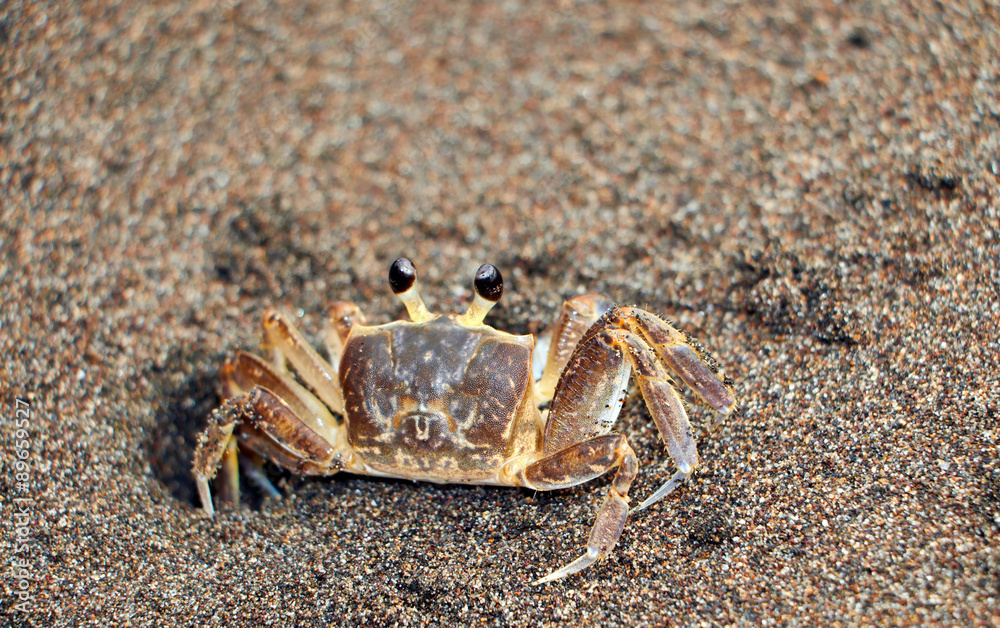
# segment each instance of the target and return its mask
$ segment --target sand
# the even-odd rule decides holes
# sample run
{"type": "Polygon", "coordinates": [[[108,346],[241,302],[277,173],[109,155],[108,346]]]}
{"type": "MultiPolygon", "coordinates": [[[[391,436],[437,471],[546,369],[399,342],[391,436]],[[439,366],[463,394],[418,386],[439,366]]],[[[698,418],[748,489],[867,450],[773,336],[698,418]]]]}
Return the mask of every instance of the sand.
{"type": "MultiPolygon", "coordinates": [[[[674,2],[650,3],[243,2],[4,3],[0,8],[0,371],[1,624],[15,626],[321,626],[1000,625],[1000,377],[1000,35],[997,3],[674,2]],[[276,473],[281,500],[251,490],[211,521],[200,514],[189,469],[196,436],[216,402],[216,370],[229,352],[259,347],[260,319],[270,306],[293,314],[310,340],[320,343],[325,306],[334,299],[354,300],[378,324],[403,314],[384,277],[391,260],[406,255],[416,264],[428,306],[441,312],[465,309],[477,265],[491,261],[505,274],[506,293],[488,321],[512,333],[538,332],[553,319],[562,300],[590,290],[663,314],[703,343],[733,379],[743,412],[700,441],[701,465],[689,485],[629,521],[611,558],[581,574],[543,587],[530,582],[579,555],[608,479],[557,492],[422,484],[348,476],[309,480],[276,473]]],[[[640,397],[630,398],[618,426],[639,454],[641,469],[631,494],[636,504],[674,472],[640,397]]],[[[705,426],[713,417],[695,404],[691,420],[705,426]]]]}

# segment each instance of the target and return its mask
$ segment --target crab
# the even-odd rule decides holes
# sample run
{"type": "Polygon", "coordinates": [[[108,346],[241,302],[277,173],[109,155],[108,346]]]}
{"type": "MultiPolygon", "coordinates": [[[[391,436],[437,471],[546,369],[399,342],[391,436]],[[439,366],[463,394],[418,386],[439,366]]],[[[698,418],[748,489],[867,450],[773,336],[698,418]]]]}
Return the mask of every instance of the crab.
{"type": "Polygon", "coordinates": [[[269,486],[259,466],[265,459],[301,475],[328,476],[339,472],[431,482],[513,486],[543,491],[570,487],[615,472],[582,556],[536,581],[541,584],[574,574],[609,555],[623,531],[629,513],[628,492],[639,468],[636,455],[623,434],[613,432],[632,375],[677,471],[631,513],[656,503],[689,478],[699,461],[694,434],[673,377],[683,380],[719,417],[712,428],[737,406],[729,380],[718,374],[714,361],[693,340],[654,314],[635,307],[619,307],[599,294],[585,294],[566,301],[557,320],[538,336],[509,334],[482,323],[502,295],[503,279],[496,267],[484,263],[474,276],[474,299],[464,314],[432,314],[420,298],[414,264],[402,257],[390,266],[389,283],[411,318],[371,327],[354,303],[336,302],[330,307],[325,360],[281,313],[268,310],[263,321],[263,347],[270,355],[269,361],[240,350],[221,367],[222,405],[213,412],[194,455],[193,471],[204,511],[211,517],[214,511],[209,481],[222,468],[216,491],[238,498],[238,460],[243,459],[248,474],[269,486]]]}

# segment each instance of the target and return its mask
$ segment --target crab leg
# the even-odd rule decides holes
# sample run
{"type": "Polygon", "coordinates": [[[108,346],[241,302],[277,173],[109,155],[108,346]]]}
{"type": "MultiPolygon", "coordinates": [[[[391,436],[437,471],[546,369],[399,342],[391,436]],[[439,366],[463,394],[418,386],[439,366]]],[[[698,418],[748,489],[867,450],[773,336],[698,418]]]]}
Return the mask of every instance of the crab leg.
{"type": "Polygon", "coordinates": [[[596,335],[579,345],[566,366],[555,393],[544,433],[542,451],[545,457],[528,466],[521,477],[524,484],[541,489],[555,489],[582,483],[599,476],[617,466],[618,470],[590,533],[586,554],[536,582],[543,583],[559,579],[577,572],[609,554],[621,535],[628,512],[627,492],[637,472],[637,462],[634,453],[622,434],[609,434],[620,412],[632,366],[625,356],[629,353],[626,338],[627,332],[612,330],[596,335]]]}
{"type": "Polygon", "coordinates": [[[630,366],[621,342],[615,337],[617,330],[603,332],[580,344],[565,368],[554,395],[545,427],[542,454],[550,455],[579,442],[609,433],[615,424],[625,399],[630,372],[630,366]]]}
{"type": "Polygon", "coordinates": [[[591,293],[578,296],[564,302],[558,319],[537,337],[533,363],[536,380],[536,398],[541,404],[551,401],[559,378],[580,340],[594,323],[604,314],[613,307],[613,302],[603,295],[591,293]]]}
{"type": "Polygon", "coordinates": [[[220,481],[216,482],[216,489],[221,501],[229,503],[238,503],[240,493],[239,470],[239,447],[235,438],[229,437],[219,464],[220,469],[219,474],[220,481]]]}
{"type": "Polygon", "coordinates": [[[282,466],[303,471],[322,469],[332,469],[343,466],[343,457],[352,455],[337,448],[295,415],[289,406],[271,391],[261,386],[256,386],[247,394],[234,399],[228,399],[211,417],[212,422],[200,442],[194,456],[193,470],[204,510],[211,517],[215,513],[207,480],[215,476],[219,462],[229,447],[235,427],[246,422],[255,429],[240,433],[240,438],[252,451],[266,456],[282,466]]]}
{"type": "Polygon", "coordinates": [[[535,585],[559,579],[582,570],[594,562],[609,555],[621,534],[628,514],[627,492],[637,473],[638,465],[635,454],[622,434],[607,434],[578,443],[526,467],[519,478],[525,486],[542,490],[552,490],[575,486],[600,476],[617,467],[617,471],[590,534],[586,553],[574,561],[538,580],[535,585]]]}
{"type": "Polygon", "coordinates": [[[325,341],[329,361],[334,373],[339,373],[339,365],[344,343],[350,333],[351,328],[356,324],[364,325],[366,320],[359,307],[354,303],[343,301],[336,301],[329,307],[326,326],[325,341]]]}
{"type": "Polygon", "coordinates": [[[659,432],[678,468],[674,476],[632,511],[640,511],[662,499],[689,477],[697,463],[696,449],[684,405],[659,361],[692,388],[703,401],[721,414],[710,430],[735,409],[735,396],[727,384],[715,372],[711,358],[701,356],[685,335],[658,317],[644,310],[632,307],[612,308],[593,325],[581,342],[581,347],[586,346],[592,339],[605,333],[628,330],[627,343],[632,349],[630,354],[644,399],[656,423],[659,432]],[[654,351],[659,360],[649,359],[654,351]]]}
{"type": "MultiPolygon", "coordinates": [[[[594,345],[615,345],[628,356],[640,390],[660,435],[678,469],[674,476],[632,511],[637,512],[664,498],[690,476],[698,462],[696,446],[685,407],[660,359],[687,383],[691,384],[700,397],[724,416],[730,413],[735,405],[735,399],[730,389],[718,378],[685,341],[682,334],[655,316],[637,308],[616,308],[607,313],[587,334],[566,370],[569,375],[571,367],[593,369],[600,363],[587,356],[594,351],[594,345]]],[[[561,425],[567,420],[555,413],[556,403],[555,399],[545,435],[565,430],[561,425]]]]}
{"type": "MultiPolygon", "coordinates": [[[[310,440],[307,436],[304,440],[305,446],[298,442],[291,444],[281,441],[278,436],[272,435],[275,431],[272,425],[271,432],[260,426],[259,419],[255,425],[243,425],[236,433],[235,437],[244,451],[249,451],[255,456],[265,458],[279,466],[302,475],[327,475],[331,472],[323,467],[324,462],[328,462],[332,456],[327,454],[333,450],[327,447],[326,451],[316,446],[321,444],[310,440]],[[308,452],[309,447],[312,446],[312,453],[308,452]]],[[[286,427],[297,427],[293,421],[286,421],[286,427]]]]}
{"type": "Polygon", "coordinates": [[[610,430],[624,399],[624,382],[620,387],[622,397],[615,403],[608,381],[622,382],[623,356],[627,358],[660,437],[677,466],[675,475],[636,508],[636,512],[661,500],[690,477],[698,463],[698,452],[683,401],[673,386],[670,376],[657,358],[666,355],[686,368],[678,374],[684,379],[701,382],[702,398],[726,415],[736,403],[732,393],[686,345],[678,348],[662,338],[672,331],[677,339],[684,337],[667,324],[654,326],[647,323],[646,317],[657,320],[652,314],[631,308],[615,309],[608,313],[591,328],[568,364],[556,392],[545,428],[545,447],[548,452],[551,440],[556,448],[568,439],[584,437],[591,433],[610,430]],[[628,330],[628,325],[661,342],[651,347],[646,338],[628,330]],[[567,412],[562,407],[569,402],[577,411],[567,412]],[[590,413],[578,411],[586,403],[590,404],[590,413]],[[605,410],[601,411],[598,404],[605,400],[605,410]],[[634,323],[627,316],[639,319],[634,323]],[[627,329],[614,328],[618,324],[627,329]]]}
{"type": "Polygon", "coordinates": [[[664,320],[649,312],[635,307],[624,307],[610,309],[590,330],[584,340],[606,329],[626,329],[640,336],[652,348],[667,367],[693,389],[704,402],[724,416],[732,412],[735,407],[735,396],[724,380],[717,375],[714,363],[707,355],[700,355],[698,349],[687,337],[664,320]]]}
{"type": "MultiPolygon", "coordinates": [[[[192,471],[195,476],[197,486],[203,509],[209,517],[215,516],[208,480],[214,478],[218,471],[218,467],[226,453],[232,440],[232,435],[237,423],[244,412],[244,404],[242,399],[227,399],[221,406],[213,410],[209,418],[209,425],[199,437],[199,441],[193,457],[192,471]]],[[[235,456],[226,456],[227,478],[225,483],[227,493],[238,493],[239,487],[231,478],[230,469],[237,464],[235,456]]],[[[226,495],[234,499],[238,495],[226,495]]]]}
{"type": "MultiPolygon", "coordinates": [[[[641,509],[663,498],[690,475],[698,462],[696,446],[684,406],[656,352],[643,337],[630,331],[598,323],[586,335],[567,364],[555,393],[544,434],[543,453],[550,456],[527,467],[524,473],[525,484],[539,488],[556,488],[566,485],[569,480],[579,483],[600,475],[614,465],[601,466],[602,458],[584,454],[566,455],[579,447],[583,447],[603,438],[625,437],[609,433],[621,409],[629,374],[634,372],[637,384],[664,443],[679,469],[674,477],[640,505],[641,509]],[[559,477],[561,481],[542,482],[548,477],[559,477]],[[552,467],[558,468],[561,473],[554,473],[552,467]]],[[[575,561],[539,581],[548,582],[576,572],[608,554],[620,535],[628,514],[627,489],[635,474],[634,455],[624,454],[614,461],[621,466],[592,531],[587,553],[575,561]]],[[[603,317],[602,321],[613,317],[616,310],[603,317]]]]}
{"type": "Polygon", "coordinates": [[[338,422],[323,403],[288,375],[280,372],[274,367],[255,355],[243,351],[239,351],[220,368],[220,376],[224,398],[236,398],[248,394],[254,387],[259,386],[270,390],[287,404],[295,415],[308,424],[310,428],[330,442],[335,442],[338,435],[338,422]]]}
{"type": "Polygon", "coordinates": [[[639,337],[627,331],[611,332],[628,344],[630,359],[641,394],[660,435],[678,469],[674,476],[631,512],[637,512],[664,498],[690,476],[698,462],[697,450],[690,423],[682,400],[672,384],[671,379],[659,361],[655,359],[653,350],[639,337]]]}
{"type": "Polygon", "coordinates": [[[215,411],[195,453],[193,466],[203,507],[210,517],[214,512],[207,480],[215,476],[220,460],[225,460],[223,478],[233,499],[238,499],[237,466],[235,455],[223,457],[234,441],[234,431],[238,425],[249,425],[239,431],[239,438],[244,447],[290,468],[297,469],[306,474],[328,472],[334,459],[349,463],[353,457],[347,442],[346,429],[338,423],[322,403],[304,388],[269,364],[252,354],[238,352],[235,356],[224,364],[220,374],[225,402],[215,411]]]}
{"type": "Polygon", "coordinates": [[[265,350],[270,350],[273,363],[280,374],[287,373],[287,362],[289,362],[302,379],[329,408],[338,413],[343,413],[343,403],[337,379],[337,370],[322,358],[302,337],[298,331],[285,316],[275,311],[271,310],[266,313],[263,321],[264,343],[265,350]]]}

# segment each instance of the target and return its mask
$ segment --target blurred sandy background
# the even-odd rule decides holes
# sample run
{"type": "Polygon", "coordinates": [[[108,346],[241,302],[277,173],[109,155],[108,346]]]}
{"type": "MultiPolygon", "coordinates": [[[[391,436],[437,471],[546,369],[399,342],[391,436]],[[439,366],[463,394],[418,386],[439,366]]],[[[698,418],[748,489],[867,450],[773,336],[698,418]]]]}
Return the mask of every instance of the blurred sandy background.
{"type": "MultiPolygon", "coordinates": [[[[1000,625],[1000,466],[997,461],[1000,291],[1000,8],[996,3],[686,2],[245,2],[7,2],[0,5],[0,442],[1,566],[0,623],[14,626],[198,625],[490,626],[833,625],[1000,625]],[[735,380],[744,414],[701,442],[703,465],[689,485],[629,522],[612,557],[578,576],[541,588],[529,583],[579,554],[608,480],[551,493],[339,477],[307,481],[285,476],[281,501],[251,493],[211,522],[199,514],[188,471],[195,436],[215,402],[215,371],[228,352],[258,346],[260,316],[272,305],[298,315],[306,335],[318,341],[328,300],[356,300],[377,323],[402,314],[384,279],[390,261],[404,255],[415,261],[431,309],[464,309],[476,266],[489,260],[503,270],[507,293],[489,321],[514,333],[538,332],[567,297],[591,290],[662,313],[702,341],[735,380]],[[15,438],[17,399],[31,411],[27,449],[15,438]],[[21,483],[14,464],[18,450],[28,451],[29,476],[21,483]],[[27,589],[9,573],[29,572],[27,589]]],[[[642,500],[674,471],[639,398],[628,401],[620,425],[643,465],[631,497],[642,500]]]]}

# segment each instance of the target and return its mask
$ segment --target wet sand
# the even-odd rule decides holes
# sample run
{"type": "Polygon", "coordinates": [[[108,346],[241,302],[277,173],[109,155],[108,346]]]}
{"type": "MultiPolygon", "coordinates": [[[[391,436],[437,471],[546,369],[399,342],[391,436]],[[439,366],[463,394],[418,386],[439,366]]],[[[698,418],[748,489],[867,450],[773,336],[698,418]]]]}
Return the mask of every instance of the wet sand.
{"type": "MultiPolygon", "coordinates": [[[[263,3],[8,3],[0,9],[0,345],[2,572],[31,576],[0,579],[0,624],[15,626],[205,625],[209,626],[1000,625],[1000,376],[1000,104],[1000,9],[993,5],[791,2],[741,6],[718,2],[596,3],[263,3]],[[663,314],[703,343],[734,380],[743,413],[700,441],[701,465],[691,483],[629,521],[611,558],[577,576],[542,587],[530,582],[580,554],[608,479],[557,492],[423,484],[346,476],[311,481],[278,474],[279,500],[251,491],[211,521],[200,514],[189,470],[195,438],[217,401],[215,372],[230,351],[259,347],[260,318],[272,306],[296,315],[306,336],[319,343],[328,302],[354,300],[379,324],[403,315],[384,278],[391,260],[404,255],[416,262],[427,305],[438,311],[464,310],[478,264],[491,261],[505,274],[506,292],[490,323],[517,334],[540,331],[565,299],[590,290],[663,314]],[[17,409],[30,412],[27,447],[17,435],[17,409]],[[18,478],[14,460],[23,449],[29,474],[18,478]]],[[[642,464],[631,494],[636,504],[674,473],[640,397],[631,397],[619,422],[642,464]]],[[[692,421],[705,426],[713,417],[693,404],[692,421]]]]}

